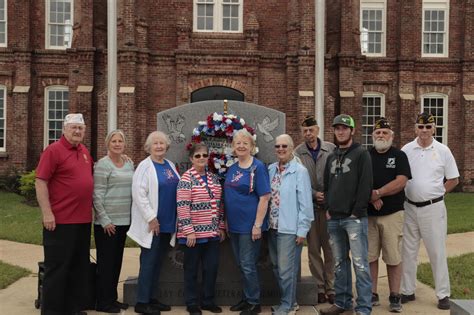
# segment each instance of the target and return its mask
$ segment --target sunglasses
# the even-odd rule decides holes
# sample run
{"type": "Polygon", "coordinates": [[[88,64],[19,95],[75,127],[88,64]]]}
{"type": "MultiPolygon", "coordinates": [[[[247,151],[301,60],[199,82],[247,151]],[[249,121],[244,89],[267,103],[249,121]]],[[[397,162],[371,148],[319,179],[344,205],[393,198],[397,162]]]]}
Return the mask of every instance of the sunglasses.
{"type": "Polygon", "coordinates": [[[274,147],[277,149],[281,148],[285,149],[289,146],[287,144],[283,144],[279,145],[277,143],[274,147]]]}
{"type": "Polygon", "coordinates": [[[425,128],[428,130],[432,129],[433,126],[431,125],[417,125],[417,128],[421,130],[425,128]]]}
{"type": "Polygon", "coordinates": [[[209,155],[207,154],[195,154],[193,157],[197,159],[200,159],[201,157],[204,158],[208,158],[209,155]]]}

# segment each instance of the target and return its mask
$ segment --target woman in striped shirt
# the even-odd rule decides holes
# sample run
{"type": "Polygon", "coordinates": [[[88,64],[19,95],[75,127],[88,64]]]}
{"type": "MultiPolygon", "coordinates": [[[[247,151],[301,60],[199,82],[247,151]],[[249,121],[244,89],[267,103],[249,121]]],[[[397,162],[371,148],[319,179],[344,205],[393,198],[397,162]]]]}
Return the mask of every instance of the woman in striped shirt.
{"type": "Polygon", "coordinates": [[[189,152],[189,157],[193,166],[183,174],[179,182],[177,190],[178,242],[184,246],[184,272],[185,284],[184,293],[187,310],[191,315],[201,315],[201,309],[216,313],[221,313],[222,309],[214,303],[214,295],[219,259],[219,242],[223,241],[225,237],[224,213],[221,198],[222,192],[218,177],[206,169],[208,162],[208,147],[203,143],[193,144],[189,152]],[[199,264],[201,264],[202,272],[202,294],[199,302],[197,283],[199,264]]]}
{"type": "Polygon", "coordinates": [[[131,189],[134,170],[133,164],[128,160],[124,159],[125,139],[124,133],[120,130],[115,130],[108,134],[105,141],[108,151],[107,155],[96,163],[94,171],[94,191],[93,195],[94,213],[94,232],[97,251],[97,270],[98,274],[97,285],[97,302],[96,309],[103,312],[114,313],[119,313],[121,309],[126,309],[129,305],[117,302],[117,286],[121,269],[126,236],[130,223],[130,215],[132,199],[132,193],[131,189]]]}

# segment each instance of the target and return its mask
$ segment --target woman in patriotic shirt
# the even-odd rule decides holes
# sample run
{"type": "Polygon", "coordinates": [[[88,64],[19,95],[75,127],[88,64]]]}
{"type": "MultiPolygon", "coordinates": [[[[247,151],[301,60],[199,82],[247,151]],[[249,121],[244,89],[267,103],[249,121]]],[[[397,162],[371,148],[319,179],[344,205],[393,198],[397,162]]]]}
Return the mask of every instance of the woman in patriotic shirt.
{"type": "Polygon", "coordinates": [[[194,143],[189,150],[189,157],[193,167],[184,173],[179,182],[177,190],[178,243],[184,245],[184,273],[185,283],[184,294],[187,311],[192,315],[201,315],[201,309],[210,311],[214,313],[221,313],[222,309],[214,303],[214,295],[219,259],[219,242],[225,240],[225,233],[224,214],[221,199],[222,192],[218,176],[206,170],[209,155],[207,146],[203,143],[194,143]],[[197,283],[198,273],[200,263],[202,270],[202,286],[200,304],[199,301],[197,283]]]}

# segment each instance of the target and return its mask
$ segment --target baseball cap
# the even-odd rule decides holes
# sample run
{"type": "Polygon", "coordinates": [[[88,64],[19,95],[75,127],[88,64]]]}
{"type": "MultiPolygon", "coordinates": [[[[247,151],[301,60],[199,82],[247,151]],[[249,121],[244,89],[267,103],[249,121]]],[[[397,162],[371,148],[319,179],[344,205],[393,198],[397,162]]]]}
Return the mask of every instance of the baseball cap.
{"type": "Polygon", "coordinates": [[[354,120],[350,115],[344,114],[340,114],[334,118],[332,126],[340,125],[344,125],[351,128],[355,128],[355,124],[354,120]]]}

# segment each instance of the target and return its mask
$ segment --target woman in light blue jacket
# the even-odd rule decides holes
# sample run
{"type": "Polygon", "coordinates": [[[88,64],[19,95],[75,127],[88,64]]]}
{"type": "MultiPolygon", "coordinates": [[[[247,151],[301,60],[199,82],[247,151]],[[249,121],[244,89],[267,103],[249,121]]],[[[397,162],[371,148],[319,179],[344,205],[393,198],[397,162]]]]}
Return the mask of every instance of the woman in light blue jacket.
{"type": "Polygon", "coordinates": [[[307,234],[314,219],[310,178],[307,169],[297,161],[293,154],[294,144],[292,138],[286,134],[276,137],[275,150],[278,162],[269,165],[269,173],[271,184],[271,199],[269,205],[269,252],[279,286],[281,295],[280,304],[272,307],[272,314],[281,315],[289,314],[296,305],[296,289],[297,275],[300,265],[300,259],[302,247],[307,234]]]}

